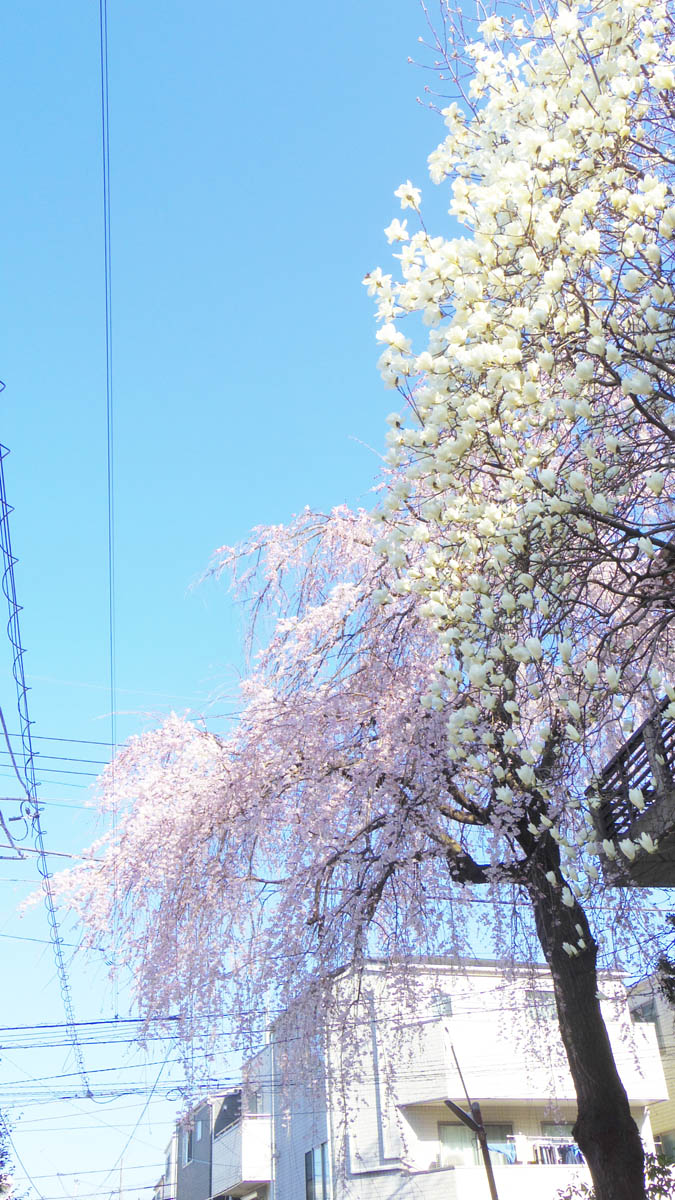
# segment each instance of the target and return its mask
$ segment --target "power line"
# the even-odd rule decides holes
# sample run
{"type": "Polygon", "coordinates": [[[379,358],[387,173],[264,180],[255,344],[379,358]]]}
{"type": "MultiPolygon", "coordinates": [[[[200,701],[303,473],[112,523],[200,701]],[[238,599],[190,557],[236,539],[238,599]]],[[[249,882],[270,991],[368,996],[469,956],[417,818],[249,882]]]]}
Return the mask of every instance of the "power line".
{"type": "MultiPolygon", "coordinates": [[[[47,939],[33,938],[33,937],[0,933],[0,938],[7,940],[12,940],[24,942],[35,943],[45,945],[51,945],[51,941],[47,939]]],[[[62,942],[63,947],[76,949],[78,948],[77,944],[62,942]]]]}
{"type": "MultiPolygon", "coordinates": [[[[104,1174],[108,1168],[105,1167],[95,1169],[90,1169],[54,1172],[47,1174],[35,1176],[32,1178],[42,1180],[56,1178],[77,1177],[85,1175],[100,1174],[104,1174]]],[[[163,1158],[160,1162],[156,1162],[145,1164],[132,1164],[124,1168],[125,1174],[130,1171],[135,1170],[150,1170],[161,1169],[165,1166],[163,1158]]]]}
{"type": "MultiPolygon", "coordinates": [[[[75,854],[68,852],[60,852],[47,849],[43,846],[35,849],[28,847],[20,846],[21,855],[36,855],[41,859],[47,856],[81,860],[85,855],[75,854]]],[[[90,859],[87,861],[102,861],[99,859],[90,859]]]]}
{"type": "Polygon", "coordinates": [[[53,768],[41,767],[39,760],[35,765],[38,772],[42,774],[45,773],[52,773],[71,776],[85,776],[91,778],[98,778],[98,773],[60,768],[57,769],[53,768]]]}
{"type": "MultiPolygon", "coordinates": [[[[35,758],[40,762],[45,761],[59,761],[80,763],[98,765],[107,765],[108,760],[93,760],[89,758],[81,758],[72,756],[44,754],[38,751],[35,758]]],[[[7,754],[8,751],[0,749],[0,754],[7,754]]]]}
{"type": "MultiPolygon", "coordinates": [[[[65,781],[57,780],[48,781],[50,785],[56,787],[67,787],[71,790],[88,790],[92,785],[86,785],[73,782],[72,779],[65,781]]],[[[13,778],[8,773],[0,769],[0,778],[6,779],[9,778],[13,778]]],[[[16,800],[16,797],[9,797],[5,799],[9,799],[16,800]]]]}
{"type": "Polygon", "coordinates": [[[115,463],[113,385],[113,345],[110,176],[108,17],[107,0],[99,0],[102,165],[103,201],[105,314],[105,366],[107,478],[108,613],[109,635],[109,663],[111,714],[111,745],[116,747],[116,689],[115,562],[115,463]]]}
{"type": "MultiPolygon", "coordinates": [[[[88,739],[39,735],[33,734],[33,741],[51,741],[75,744],[103,746],[112,748],[113,743],[88,739]]],[[[10,737],[18,737],[21,735],[12,733],[10,737]]]]}
{"type": "MultiPolygon", "coordinates": [[[[143,1185],[133,1184],[129,1187],[125,1187],[121,1188],[115,1187],[114,1192],[118,1197],[123,1194],[127,1194],[142,1192],[154,1192],[155,1188],[155,1184],[147,1185],[143,1185]]],[[[98,1197],[105,1197],[110,1198],[110,1189],[102,1191],[86,1192],[77,1192],[77,1200],[93,1200],[98,1197]]],[[[45,1196],[36,1189],[41,1200],[64,1200],[63,1195],[57,1196],[45,1196]]]]}
{"type": "Polygon", "coordinates": [[[68,770],[64,767],[42,767],[40,761],[40,756],[34,766],[39,774],[44,775],[85,775],[89,779],[98,779],[98,774],[93,770],[68,770]]]}
{"type": "Polygon", "coordinates": [[[133,1128],[118,1158],[101,1182],[105,1184],[112,1173],[122,1162],[127,1151],[146,1113],[160,1082],[161,1076],[169,1060],[171,1050],[170,1046],[166,1056],[160,1067],[152,1088],[133,1128]]]}
{"type": "MultiPolygon", "coordinates": [[[[70,755],[60,754],[50,754],[36,751],[36,759],[40,761],[60,761],[107,766],[109,759],[97,760],[89,758],[83,758],[70,755]]],[[[0,748],[0,754],[7,754],[9,752],[0,748]]]]}
{"type": "MultiPolygon", "coordinates": [[[[115,440],[113,380],[112,264],[111,253],[110,145],[108,15],[107,0],[99,0],[100,64],[101,90],[101,124],[103,207],[105,308],[105,363],[107,483],[108,618],[109,693],[110,697],[110,738],[113,752],[112,783],[114,796],[115,773],[114,758],[117,746],[116,635],[115,547],[115,440]]],[[[112,987],[116,1009],[118,1005],[118,976],[113,972],[112,987]]],[[[112,814],[113,837],[117,832],[117,812],[113,803],[112,814]]],[[[117,944],[117,920],[113,918],[113,946],[117,944]]],[[[114,882],[117,900],[117,872],[115,867],[114,882]]]]}
{"type": "Polygon", "coordinates": [[[72,1049],[87,1093],[89,1088],[83,1059],[77,1036],[69,982],[64,959],[37,798],[37,785],[34,766],[34,754],[31,738],[31,724],[28,708],[28,692],[23,663],[24,650],[22,645],[19,617],[21,609],[17,599],[14,567],[16,560],[12,551],[9,517],[12,510],[7,501],[4,471],[4,459],[9,451],[0,445],[0,546],[3,562],[2,589],[7,600],[9,613],[7,629],[13,653],[12,669],[17,691],[17,706],[23,754],[23,778],[18,770],[3,714],[2,730],[14,768],[32,810],[31,817],[35,847],[38,853],[38,870],[41,875],[50,932],[66,1020],[70,1028],[72,1049]]]}
{"type": "Polygon", "coordinates": [[[12,1148],[12,1151],[15,1158],[27,1179],[37,1193],[41,1200],[46,1200],[34,1182],[30,1174],[24,1164],[12,1138],[10,1128],[1,1112],[0,1113],[0,1121],[4,1129],[7,1138],[12,1148]]]}
{"type": "Polygon", "coordinates": [[[85,803],[70,803],[66,801],[56,800],[45,800],[40,797],[39,804],[41,809],[46,808],[63,808],[77,811],[84,815],[98,817],[98,812],[94,807],[85,803]]]}

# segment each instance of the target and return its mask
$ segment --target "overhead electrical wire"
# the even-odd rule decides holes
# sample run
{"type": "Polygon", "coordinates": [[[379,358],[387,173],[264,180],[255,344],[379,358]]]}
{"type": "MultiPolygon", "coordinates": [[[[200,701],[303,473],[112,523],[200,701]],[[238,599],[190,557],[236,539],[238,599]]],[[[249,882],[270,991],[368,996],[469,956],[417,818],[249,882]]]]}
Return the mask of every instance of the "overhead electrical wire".
{"type": "Polygon", "coordinates": [[[1,1111],[0,1114],[0,1124],[2,1125],[5,1135],[11,1146],[14,1157],[22,1170],[26,1178],[37,1194],[40,1200],[45,1200],[45,1199],[25,1166],[17,1149],[11,1134],[11,1130],[1,1111]]]}
{"type": "MultiPolygon", "coordinates": [[[[0,933],[0,938],[10,940],[47,945],[51,945],[50,940],[25,936],[0,933]]],[[[77,949],[78,947],[76,943],[70,943],[62,942],[63,947],[77,949]]]]}
{"type": "Polygon", "coordinates": [[[167,1054],[159,1069],[158,1073],[144,1105],[133,1128],[125,1144],[116,1161],[100,1183],[105,1184],[111,1175],[123,1161],[125,1155],[134,1139],[140,1125],[158,1088],[162,1074],[169,1061],[169,1056],[171,1052],[171,1047],[168,1048],[167,1054]]]}
{"type": "MultiPolygon", "coordinates": [[[[145,1185],[133,1184],[128,1187],[115,1187],[113,1194],[118,1197],[128,1194],[142,1192],[155,1192],[155,1184],[145,1185]]],[[[111,1194],[109,1189],[104,1191],[84,1192],[78,1190],[77,1195],[77,1200],[94,1200],[94,1198],[103,1197],[109,1198],[111,1194]]],[[[45,1196],[36,1189],[41,1200],[64,1200],[63,1193],[59,1196],[45,1196]]]]}
{"type": "MultiPolygon", "coordinates": [[[[104,1174],[108,1168],[102,1166],[102,1168],[53,1172],[48,1174],[37,1175],[32,1178],[41,1180],[59,1178],[77,1177],[87,1175],[104,1174]]],[[[157,1162],[129,1165],[124,1167],[125,1174],[131,1171],[136,1171],[141,1170],[148,1171],[158,1169],[162,1169],[164,1165],[164,1159],[157,1162]]]]}
{"type": "Polygon", "coordinates": [[[42,767],[38,762],[37,768],[40,773],[46,773],[73,776],[83,776],[91,778],[98,778],[97,773],[59,768],[52,768],[42,767]]]}
{"type": "MultiPolygon", "coordinates": [[[[33,741],[51,741],[75,744],[102,746],[109,747],[113,744],[109,742],[87,739],[67,737],[61,737],[33,734],[33,741]]],[[[21,735],[11,733],[10,737],[16,737],[21,735]]]]}
{"type": "MultiPolygon", "coordinates": [[[[38,751],[36,754],[36,760],[38,764],[44,761],[53,761],[72,762],[84,764],[101,765],[106,766],[108,760],[95,760],[88,758],[82,758],[73,756],[63,755],[44,754],[38,751]]],[[[5,754],[9,751],[0,750],[0,754],[5,754]]]]}
{"type": "Polygon", "coordinates": [[[45,800],[41,798],[39,802],[41,809],[48,808],[61,808],[73,810],[90,817],[98,817],[97,811],[93,806],[89,805],[85,802],[77,803],[70,803],[64,800],[45,800]]]}
{"type": "Polygon", "coordinates": [[[8,734],[4,716],[2,716],[2,731],[17,777],[25,793],[27,803],[24,807],[24,815],[30,818],[38,860],[38,869],[41,877],[58,979],[73,1052],[86,1095],[90,1095],[84,1062],[75,1024],[70,985],[66,968],[40,817],[28,701],[28,691],[23,664],[24,650],[22,643],[19,616],[21,609],[17,597],[14,568],[16,559],[12,551],[9,517],[12,509],[7,500],[4,470],[4,461],[8,452],[4,446],[0,446],[0,548],[3,564],[2,589],[7,601],[9,615],[7,629],[12,651],[12,670],[16,686],[17,702],[23,759],[23,771],[19,771],[8,734]]]}
{"type": "Polygon", "coordinates": [[[109,85],[108,20],[107,0],[99,0],[102,165],[105,309],[105,383],[106,405],[107,491],[108,611],[109,636],[108,640],[111,737],[111,745],[114,751],[117,743],[116,722],[116,617],[115,594],[115,453],[113,391],[113,346],[110,176],[109,85]]]}
{"type": "MultiPolygon", "coordinates": [[[[105,368],[107,476],[107,543],[108,565],[108,644],[110,712],[110,740],[113,759],[111,779],[113,801],[112,808],[112,825],[113,837],[117,832],[117,815],[114,801],[115,787],[115,758],[117,743],[116,633],[115,544],[115,438],[113,376],[112,264],[111,243],[110,141],[108,13],[107,0],[99,0],[99,25],[100,45],[102,184],[104,249],[105,321],[105,368]]],[[[118,1010],[118,987],[117,974],[112,974],[112,988],[115,1010],[118,1010]]],[[[115,951],[117,943],[117,922],[113,917],[112,936],[115,951]]],[[[117,894],[117,876],[115,867],[114,886],[117,894]]]]}

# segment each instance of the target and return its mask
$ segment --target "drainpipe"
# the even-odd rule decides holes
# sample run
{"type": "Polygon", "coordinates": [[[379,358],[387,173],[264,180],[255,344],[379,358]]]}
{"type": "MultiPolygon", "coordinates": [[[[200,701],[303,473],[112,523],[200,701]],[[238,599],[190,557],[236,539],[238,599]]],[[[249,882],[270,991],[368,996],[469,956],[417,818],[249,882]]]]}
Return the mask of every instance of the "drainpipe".
{"type": "Polygon", "coordinates": [[[269,1200],[274,1200],[276,1193],[276,1176],[277,1172],[276,1149],[276,1132],[275,1128],[276,1112],[276,1090],[277,1086],[274,1031],[269,1023],[266,1033],[270,1050],[270,1077],[271,1081],[270,1094],[271,1123],[270,1134],[270,1179],[269,1200]]]}

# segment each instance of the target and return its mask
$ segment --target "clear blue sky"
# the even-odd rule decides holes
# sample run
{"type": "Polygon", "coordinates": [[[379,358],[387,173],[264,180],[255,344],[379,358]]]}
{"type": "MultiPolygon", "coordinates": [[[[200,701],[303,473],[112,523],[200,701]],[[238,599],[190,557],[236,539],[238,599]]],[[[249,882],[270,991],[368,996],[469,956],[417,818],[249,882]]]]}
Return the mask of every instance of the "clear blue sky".
{"type": "MultiPolygon", "coordinates": [[[[109,0],[116,534],[116,707],[121,738],[173,708],[214,712],[241,665],[239,616],[221,587],[192,587],[216,546],[239,539],[256,522],[282,522],[304,506],[367,503],[392,397],[378,381],[372,307],[360,282],[367,271],[390,260],[382,230],[399,211],[393,190],[408,177],[424,186],[426,155],[443,133],[439,121],[415,103],[427,77],[409,64],[425,21],[416,0],[345,0],[333,5],[263,3],[248,7],[209,0],[109,0]]],[[[0,439],[11,451],[6,467],[31,702],[37,737],[87,741],[36,741],[43,757],[40,773],[47,844],[52,850],[75,854],[90,841],[95,822],[85,805],[95,761],[104,758],[110,731],[103,254],[98,3],[21,0],[0,14],[4,285],[0,299],[0,375],[7,385],[0,401],[0,439]]],[[[34,1081],[75,1070],[66,1048],[45,1048],[54,1035],[0,1035],[0,1102],[14,1123],[16,1147],[43,1197],[106,1195],[118,1187],[122,1152],[124,1196],[143,1198],[158,1175],[175,1101],[145,1103],[166,1050],[152,1046],[146,1059],[129,1047],[84,1046],[95,1089],[137,1081],[141,1095],[104,1103],[46,1101],[78,1080],[34,1081]]],[[[35,862],[0,859],[0,941],[5,963],[0,1026],[61,1022],[63,1015],[44,914],[39,907],[20,922],[15,906],[36,884],[35,862]]],[[[73,1004],[79,1021],[113,1017],[117,1000],[106,987],[104,965],[72,965],[73,1004]]],[[[16,731],[9,647],[0,639],[0,700],[16,731]]],[[[4,795],[18,795],[5,765],[0,765],[4,795]]],[[[172,1076],[168,1065],[155,1096],[172,1076]]]]}

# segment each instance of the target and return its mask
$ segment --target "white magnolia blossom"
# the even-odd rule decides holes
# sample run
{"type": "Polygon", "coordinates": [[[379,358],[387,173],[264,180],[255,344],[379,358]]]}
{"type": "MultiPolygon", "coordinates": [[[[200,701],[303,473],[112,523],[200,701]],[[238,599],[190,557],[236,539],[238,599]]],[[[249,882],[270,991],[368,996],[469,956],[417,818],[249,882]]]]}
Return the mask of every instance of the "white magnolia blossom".
{"type": "MultiPolygon", "coordinates": [[[[391,418],[387,459],[398,480],[383,502],[381,551],[398,573],[397,594],[417,594],[439,637],[438,686],[428,706],[448,711],[448,756],[469,794],[482,795],[488,781],[507,834],[520,808],[533,838],[540,838],[574,763],[615,748],[622,705],[634,722],[654,701],[649,669],[669,661],[670,647],[659,603],[673,591],[663,567],[674,532],[672,454],[675,330],[675,157],[666,133],[675,115],[675,34],[665,0],[601,0],[589,9],[565,2],[512,24],[499,14],[485,15],[473,41],[455,49],[469,66],[470,84],[443,112],[447,134],[428,159],[431,181],[447,189],[448,207],[459,236],[436,236],[423,224],[405,235],[398,280],[377,270],[365,280],[379,307],[382,378],[406,398],[412,416],[391,418]]],[[[409,180],[395,191],[403,207],[421,215],[422,192],[409,180]]],[[[550,834],[564,848],[567,834],[557,815],[550,834]]],[[[591,822],[583,826],[583,843],[595,854],[591,822]]],[[[404,237],[397,220],[386,231],[391,241],[404,237]]],[[[636,856],[630,837],[620,844],[623,855],[636,856]]],[[[577,810],[566,793],[558,813],[577,810]]],[[[617,847],[605,840],[602,852],[615,859],[617,847]]],[[[639,810],[645,799],[634,790],[630,802],[639,810]]],[[[597,792],[585,805],[597,808],[597,792]]]]}
{"type": "Polygon", "coordinates": [[[641,810],[645,807],[644,795],[641,789],[637,787],[629,788],[629,800],[632,805],[641,810]]]}
{"type": "Polygon", "coordinates": [[[648,833],[642,832],[637,840],[645,851],[650,854],[655,852],[658,848],[658,843],[654,841],[648,833]]]}

